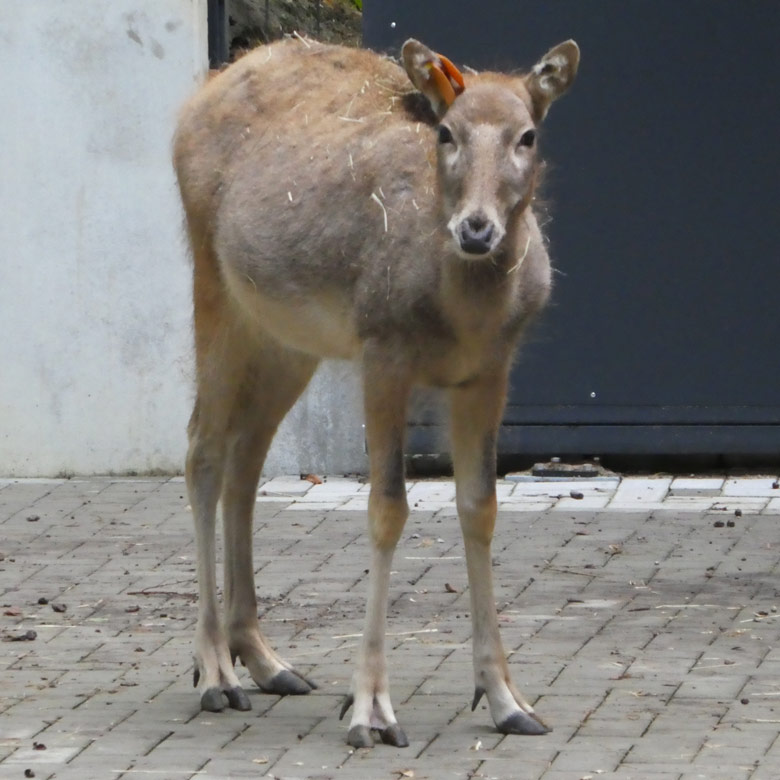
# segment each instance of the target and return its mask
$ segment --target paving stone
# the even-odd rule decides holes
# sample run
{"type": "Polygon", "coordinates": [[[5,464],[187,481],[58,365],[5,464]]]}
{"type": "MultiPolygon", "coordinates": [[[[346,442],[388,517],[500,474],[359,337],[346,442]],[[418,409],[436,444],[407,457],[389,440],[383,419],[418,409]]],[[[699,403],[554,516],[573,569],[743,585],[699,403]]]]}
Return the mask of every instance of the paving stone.
{"type": "Polygon", "coordinates": [[[667,494],[672,481],[671,478],[664,477],[658,478],[647,478],[629,477],[622,480],[609,505],[617,509],[624,506],[629,509],[633,509],[647,505],[653,506],[662,501],[667,494]]]}
{"type": "Polygon", "coordinates": [[[765,497],[755,496],[729,496],[723,495],[712,507],[712,511],[721,511],[728,515],[732,515],[738,512],[747,515],[761,513],[767,506],[769,499],[765,497]]]}
{"type": "Polygon", "coordinates": [[[79,754],[91,743],[92,739],[83,735],[72,734],[65,736],[61,735],[55,740],[47,737],[45,733],[40,733],[32,743],[18,748],[16,752],[7,759],[8,763],[23,763],[27,764],[40,763],[66,763],[79,754]]]}
{"type": "Polygon", "coordinates": [[[763,758],[753,772],[749,776],[750,780],[775,780],[777,773],[778,760],[780,757],[777,752],[774,756],[768,755],[763,758]]]}
{"type": "Polygon", "coordinates": [[[755,478],[747,477],[726,479],[722,491],[723,496],[762,497],[770,498],[776,496],[778,489],[772,487],[778,480],[777,476],[755,478]]]}
{"type": "Polygon", "coordinates": [[[581,499],[570,495],[562,497],[554,504],[552,508],[557,511],[575,511],[579,512],[599,510],[605,508],[611,499],[609,495],[596,494],[594,495],[582,495],[581,499]]]}
{"type": "Polygon", "coordinates": [[[449,480],[431,480],[416,482],[410,485],[407,482],[407,496],[410,506],[414,506],[417,501],[436,501],[444,503],[450,503],[455,501],[455,487],[453,482],[449,480]]]}
{"type": "Polygon", "coordinates": [[[565,751],[560,752],[551,765],[551,769],[555,771],[570,771],[597,776],[613,771],[619,766],[623,757],[630,751],[634,744],[634,740],[628,737],[606,736],[590,736],[577,734],[567,743],[565,751]]]}
{"type": "Polygon", "coordinates": [[[254,535],[258,606],[270,643],[321,685],[311,696],[282,698],[260,694],[241,668],[253,708],[250,712],[201,713],[191,683],[193,635],[197,611],[192,519],[181,479],[0,481],[0,605],[21,606],[22,616],[0,614],[0,636],[35,629],[35,641],[0,643],[4,686],[0,694],[0,777],[19,777],[33,763],[37,778],[228,777],[382,780],[413,772],[415,778],[579,780],[589,774],[605,780],[725,779],[776,780],[780,757],[780,617],[780,546],[777,541],[780,501],[763,480],[706,480],[631,477],[608,485],[588,484],[576,500],[558,484],[498,482],[500,509],[493,548],[495,589],[502,635],[514,681],[555,730],[540,739],[498,735],[484,701],[471,713],[473,679],[468,585],[451,480],[409,482],[412,511],[393,564],[387,646],[393,704],[413,744],[405,752],[385,746],[355,752],[344,743],[349,720],[337,721],[361,637],[369,553],[365,513],[368,484],[332,478],[317,486],[296,476],[267,481],[259,491],[254,535]],[[69,605],[63,614],[36,603],[42,595],[69,605]]]}
{"type": "Polygon", "coordinates": [[[553,507],[556,500],[537,496],[518,496],[512,495],[502,502],[501,509],[522,512],[531,512],[535,513],[542,512],[553,507]]]}
{"type": "Polygon", "coordinates": [[[565,496],[569,496],[571,492],[581,493],[583,496],[612,495],[619,481],[610,482],[594,481],[581,479],[579,480],[545,480],[516,482],[511,498],[543,496],[556,499],[565,496]]]}
{"type": "Polygon", "coordinates": [[[715,495],[719,495],[725,482],[724,478],[682,477],[677,477],[672,480],[670,487],[670,495],[674,496],[687,495],[697,495],[702,496],[715,495]]]}
{"type": "Polygon", "coordinates": [[[711,767],[706,765],[702,766],[695,762],[694,769],[684,773],[680,776],[680,780],[747,780],[756,776],[753,773],[754,767],[735,764],[734,765],[723,762],[717,766],[711,767]]]}
{"type": "Polygon", "coordinates": [[[363,495],[358,495],[348,498],[340,507],[340,511],[359,511],[366,512],[368,508],[368,494],[363,495]]]}
{"type": "Polygon", "coordinates": [[[286,507],[286,511],[299,511],[306,512],[335,510],[345,503],[345,499],[339,499],[331,501],[322,501],[306,500],[302,498],[296,498],[293,502],[286,507]]]}
{"type": "Polygon", "coordinates": [[[763,512],[767,514],[771,514],[775,515],[780,514],[780,495],[777,496],[769,499],[769,500],[763,511],[763,512]]]}
{"type": "Polygon", "coordinates": [[[289,476],[279,476],[260,483],[258,490],[259,493],[264,493],[293,494],[297,495],[304,494],[313,487],[311,482],[294,475],[289,476]]]}
{"type": "Polygon", "coordinates": [[[713,492],[711,495],[691,494],[686,493],[670,495],[663,502],[663,506],[656,511],[683,512],[706,512],[711,510],[715,506],[723,506],[723,502],[718,493],[713,492]]]}

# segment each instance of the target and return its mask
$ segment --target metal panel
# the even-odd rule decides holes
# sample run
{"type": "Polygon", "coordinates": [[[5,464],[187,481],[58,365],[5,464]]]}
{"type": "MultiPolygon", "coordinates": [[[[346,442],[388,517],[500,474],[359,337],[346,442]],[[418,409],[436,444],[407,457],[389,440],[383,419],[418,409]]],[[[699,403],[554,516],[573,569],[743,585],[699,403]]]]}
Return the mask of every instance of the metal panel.
{"type": "Polygon", "coordinates": [[[229,22],[227,4],[226,0],[208,0],[208,41],[209,63],[211,68],[218,68],[229,60],[229,22]]]}
{"type": "Polygon", "coordinates": [[[545,121],[543,146],[552,162],[544,188],[555,220],[548,227],[557,274],[552,306],[525,344],[515,369],[502,439],[504,452],[780,453],[780,363],[778,359],[780,248],[780,100],[780,59],[775,54],[776,31],[780,28],[780,4],[755,0],[647,0],[623,1],[539,0],[433,0],[423,3],[373,0],[364,8],[365,45],[395,51],[407,36],[419,37],[456,61],[479,68],[528,66],[551,45],[573,36],[584,53],[577,83],[545,121]]]}

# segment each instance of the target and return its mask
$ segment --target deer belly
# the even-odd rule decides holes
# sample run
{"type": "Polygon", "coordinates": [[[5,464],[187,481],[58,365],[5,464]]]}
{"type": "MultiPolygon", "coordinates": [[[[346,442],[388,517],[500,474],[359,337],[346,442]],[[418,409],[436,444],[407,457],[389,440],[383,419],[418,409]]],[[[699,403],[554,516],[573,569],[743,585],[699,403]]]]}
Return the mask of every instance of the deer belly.
{"type": "Polygon", "coordinates": [[[237,306],[250,325],[284,345],[305,353],[320,357],[352,359],[359,353],[359,341],[347,301],[337,294],[321,290],[316,296],[295,297],[285,300],[265,294],[257,288],[251,280],[229,271],[225,275],[228,289],[237,306]]]}

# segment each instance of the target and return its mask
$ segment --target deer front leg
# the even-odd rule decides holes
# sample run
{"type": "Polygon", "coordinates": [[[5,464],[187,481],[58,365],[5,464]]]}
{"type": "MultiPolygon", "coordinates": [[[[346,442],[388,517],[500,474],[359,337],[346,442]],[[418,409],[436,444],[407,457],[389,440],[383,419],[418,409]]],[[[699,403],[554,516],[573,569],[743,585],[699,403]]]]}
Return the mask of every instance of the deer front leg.
{"type": "Polygon", "coordinates": [[[354,703],[347,742],[354,747],[373,747],[372,730],[378,731],[381,742],[399,747],[408,746],[408,739],[397,722],[390,699],[385,650],[385,633],[390,572],[394,551],[408,515],[403,460],[405,417],[409,383],[397,376],[385,361],[368,361],[364,362],[364,386],[367,440],[369,451],[371,486],[368,515],[372,554],[368,585],[368,599],[362,641],[350,691],[342,708],[341,718],[354,703]]]}
{"type": "Polygon", "coordinates": [[[512,682],[500,637],[492,581],[491,544],[496,518],[496,439],[502,413],[507,380],[504,371],[451,391],[451,424],[457,507],[463,535],[467,562],[473,633],[473,660],[475,680],[474,710],[483,695],[487,697],[492,717],[499,733],[537,735],[547,733],[550,729],[540,720],[512,682]]]}

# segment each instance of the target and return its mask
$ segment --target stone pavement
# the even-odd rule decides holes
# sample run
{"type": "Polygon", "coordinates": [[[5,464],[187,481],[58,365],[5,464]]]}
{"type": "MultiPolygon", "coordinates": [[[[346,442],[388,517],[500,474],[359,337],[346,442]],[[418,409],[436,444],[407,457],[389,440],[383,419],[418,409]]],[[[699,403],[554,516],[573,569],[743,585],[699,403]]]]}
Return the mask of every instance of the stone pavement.
{"type": "Polygon", "coordinates": [[[195,616],[194,543],[182,479],[0,480],[0,778],[55,778],[59,780],[278,778],[365,780],[498,778],[502,780],[778,780],[780,771],[780,491],[770,478],[714,479],[633,478],[571,482],[499,482],[500,516],[494,547],[496,590],[503,635],[515,681],[555,730],[545,737],[503,737],[493,732],[485,707],[470,712],[472,689],[468,593],[451,481],[410,482],[412,514],[396,556],[389,617],[391,682],[395,708],[412,744],[404,750],[383,746],[355,751],[345,745],[346,725],[337,719],[361,631],[368,551],[364,528],[367,485],[335,477],[318,486],[296,478],[273,479],[262,486],[257,505],[255,549],[260,612],[265,631],[278,650],[321,685],[311,696],[281,699],[251,690],[252,712],[201,713],[191,679],[195,616]]]}

